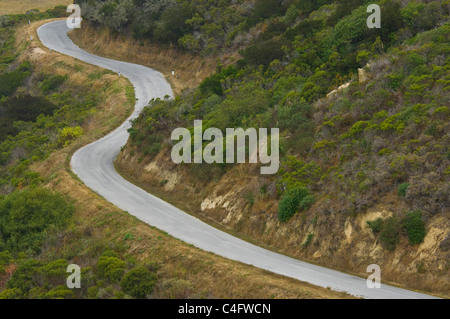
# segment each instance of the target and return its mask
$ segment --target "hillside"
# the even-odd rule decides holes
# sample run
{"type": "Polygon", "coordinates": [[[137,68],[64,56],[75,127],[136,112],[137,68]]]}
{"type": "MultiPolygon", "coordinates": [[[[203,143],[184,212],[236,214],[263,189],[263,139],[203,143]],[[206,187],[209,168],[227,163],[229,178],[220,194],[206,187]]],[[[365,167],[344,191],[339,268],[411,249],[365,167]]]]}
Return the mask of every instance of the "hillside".
{"type": "Polygon", "coordinates": [[[65,8],[58,7],[52,11],[0,16],[0,108],[2,119],[0,145],[0,299],[113,298],[348,298],[349,296],[278,276],[201,251],[141,222],[109,203],[86,187],[70,172],[69,159],[75,150],[103,136],[122,123],[130,114],[135,98],[129,81],[110,71],[104,70],[48,50],[37,39],[36,29],[41,24],[66,15],[65,8]],[[67,265],[77,263],[82,269],[82,289],[71,290],[66,287],[67,265]]]}
{"type": "Polygon", "coordinates": [[[365,25],[367,17],[365,1],[284,1],[282,5],[269,0],[222,2],[217,7],[206,1],[174,2],[167,7],[150,6],[148,1],[141,1],[128,11],[108,10],[107,2],[98,2],[90,20],[94,24],[107,25],[115,32],[173,47],[204,57],[217,57],[239,51],[239,60],[227,66],[218,65],[216,73],[204,80],[198,88],[184,91],[173,101],[150,101],[150,106],[133,125],[130,141],[118,158],[117,166],[124,176],[154,193],[218,227],[250,240],[302,259],[364,275],[367,265],[377,262],[383,270],[384,279],[412,288],[448,295],[449,289],[449,129],[449,48],[450,33],[448,3],[435,1],[380,1],[384,26],[380,29],[368,29],[365,25]],[[281,132],[281,168],[276,176],[259,175],[259,165],[205,164],[175,165],[170,158],[172,131],[178,127],[193,128],[194,119],[203,119],[203,128],[279,128],[281,132]],[[148,10],[156,18],[148,25],[139,24],[139,13],[148,10]],[[169,22],[174,12],[184,14],[177,18],[178,28],[169,22]],[[233,20],[228,16],[230,5],[234,9],[233,20]]]}

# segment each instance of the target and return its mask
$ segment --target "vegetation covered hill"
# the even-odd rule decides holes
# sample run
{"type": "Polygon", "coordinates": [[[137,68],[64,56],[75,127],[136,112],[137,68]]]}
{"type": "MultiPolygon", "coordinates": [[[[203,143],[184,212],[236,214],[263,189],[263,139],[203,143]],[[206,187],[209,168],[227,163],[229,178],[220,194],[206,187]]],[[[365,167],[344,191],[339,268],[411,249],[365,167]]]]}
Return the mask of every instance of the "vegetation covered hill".
{"type": "Polygon", "coordinates": [[[0,16],[0,154],[0,299],[25,298],[183,298],[198,297],[223,298],[227,297],[274,298],[336,298],[349,296],[310,285],[293,281],[201,251],[141,222],[104,200],[84,186],[70,171],[69,160],[75,150],[99,138],[122,123],[130,114],[135,101],[133,91],[128,80],[115,74],[48,50],[37,39],[36,28],[51,18],[65,17],[66,7],[58,7],[42,13],[33,10],[25,14],[0,16]],[[69,289],[66,284],[68,264],[78,264],[82,269],[80,289],[69,289]]]}
{"type": "Polygon", "coordinates": [[[187,90],[173,101],[163,100],[152,101],[130,130],[131,140],[118,162],[118,167],[135,180],[217,225],[228,227],[239,234],[281,249],[289,254],[361,273],[372,262],[383,265],[388,279],[431,291],[448,292],[450,161],[449,145],[450,33],[448,1],[379,1],[383,26],[379,29],[367,29],[367,5],[373,1],[182,1],[108,1],[93,2],[79,1],[92,22],[106,25],[121,33],[167,44],[202,55],[218,55],[238,49],[242,58],[230,67],[217,67],[217,72],[203,81],[197,89],[187,90]],[[170,160],[171,132],[178,127],[192,128],[195,119],[203,119],[203,128],[251,127],[281,128],[281,169],[276,177],[259,176],[259,167],[220,164],[172,165],[170,160]],[[344,84],[338,92],[328,93],[344,84]]]}

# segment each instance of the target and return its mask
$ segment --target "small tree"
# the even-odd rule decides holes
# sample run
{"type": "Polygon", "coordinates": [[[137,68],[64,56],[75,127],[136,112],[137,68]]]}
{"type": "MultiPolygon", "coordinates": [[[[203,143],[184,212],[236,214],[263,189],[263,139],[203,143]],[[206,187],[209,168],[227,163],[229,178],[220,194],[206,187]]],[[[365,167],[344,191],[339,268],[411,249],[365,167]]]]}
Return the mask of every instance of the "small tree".
{"type": "Polygon", "coordinates": [[[66,127],[62,129],[59,135],[58,140],[59,144],[64,147],[66,147],[74,140],[78,137],[83,135],[84,134],[84,130],[79,126],[74,126],[76,127],[66,127]]]}
{"type": "Polygon", "coordinates": [[[385,248],[391,251],[394,251],[399,241],[400,227],[400,225],[399,220],[397,216],[393,216],[388,218],[384,221],[384,224],[381,231],[380,238],[381,243],[383,244],[385,248]]]}
{"type": "Polygon", "coordinates": [[[282,197],[279,203],[279,210],[278,212],[279,220],[283,222],[289,219],[296,213],[301,203],[302,209],[309,207],[312,202],[313,198],[308,197],[308,190],[305,188],[298,187],[290,190],[282,197]]]}
{"type": "Polygon", "coordinates": [[[401,197],[405,197],[406,195],[407,190],[410,185],[409,183],[403,183],[398,186],[398,195],[401,197]]]}
{"type": "Polygon", "coordinates": [[[404,223],[404,228],[406,231],[409,238],[409,242],[413,245],[417,244],[421,244],[424,240],[426,234],[425,225],[422,219],[422,211],[412,211],[414,212],[409,212],[406,216],[404,223]]]}
{"type": "Polygon", "coordinates": [[[116,257],[107,257],[105,256],[100,258],[97,265],[100,276],[105,278],[115,283],[120,281],[124,273],[126,266],[126,262],[116,257]]]}
{"type": "Polygon", "coordinates": [[[377,218],[376,220],[372,221],[367,221],[367,224],[369,228],[374,232],[372,233],[377,233],[381,232],[381,231],[383,227],[383,219],[381,218],[377,218]]]}
{"type": "Polygon", "coordinates": [[[127,294],[136,298],[144,298],[152,292],[156,282],[156,275],[151,272],[145,267],[136,267],[128,272],[123,278],[121,282],[121,287],[123,291],[127,294]]]}

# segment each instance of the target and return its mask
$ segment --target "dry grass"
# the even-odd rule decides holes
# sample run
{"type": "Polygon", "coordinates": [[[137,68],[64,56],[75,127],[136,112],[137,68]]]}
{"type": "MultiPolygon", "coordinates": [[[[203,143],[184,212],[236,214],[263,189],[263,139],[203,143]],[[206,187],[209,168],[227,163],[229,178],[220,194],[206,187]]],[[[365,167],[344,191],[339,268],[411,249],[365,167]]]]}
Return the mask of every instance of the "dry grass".
{"type": "Polygon", "coordinates": [[[173,91],[177,95],[181,93],[184,89],[197,87],[202,80],[214,72],[219,61],[225,65],[229,64],[237,58],[236,54],[230,55],[225,55],[219,58],[203,58],[197,55],[182,53],[170,47],[163,47],[152,43],[148,41],[141,41],[121,35],[112,34],[109,29],[100,27],[94,29],[87,23],[83,22],[82,28],[76,29],[70,33],[70,37],[74,42],[85,50],[94,54],[106,57],[143,65],[156,69],[161,72],[172,86],[173,91]]]}
{"type": "Polygon", "coordinates": [[[0,15],[5,14],[18,14],[25,13],[32,9],[38,9],[42,12],[48,10],[46,9],[51,9],[58,5],[67,5],[73,3],[73,0],[0,0],[0,15]]]}
{"type": "MultiPolygon", "coordinates": [[[[81,232],[87,229],[94,229],[92,236],[98,241],[109,245],[113,243],[126,247],[126,254],[142,262],[154,262],[163,265],[158,274],[163,280],[154,293],[155,298],[173,297],[173,289],[167,288],[172,279],[188,283],[189,291],[187,296],[194,297],[237,298],[346,298],[350,296],[277,275],[205,252],[182,242],[138,220],[127,213],[122,211],[90,190],[69,171],[69,159],[75,150],[105,134],[125,120],[130,111],[130,103],[125,94],[125,87],[129,84],[127,80],[111,74],[105,74],[91,85],[105,89],[99,91],[99,98],[104,101],[84,126],[86,134],[71,146],[53,153],[44,161],[34,164],[32,168],[43,176],[47,187],[70,196],[76,200],[76,213],[73,219],[73,225],[81,232]],[[132,234],[134,239],[124,242],[124,234],[132,234]]],[[[37,72],[69,75],[68,83],[73,86],[89,84],[88,74],[101,71],[100,69],[54,52],[51,53],[37,41],[36,29],[42,22],[25,26],[17,32],[17,46],[22,48],[21,59],[30,58],[37,72]],[[34,37],[34,41],[29,41],[30,34],[34,37]]],[[[175,296],[183,297],[180,291],[176,290],[175,296]]]]}

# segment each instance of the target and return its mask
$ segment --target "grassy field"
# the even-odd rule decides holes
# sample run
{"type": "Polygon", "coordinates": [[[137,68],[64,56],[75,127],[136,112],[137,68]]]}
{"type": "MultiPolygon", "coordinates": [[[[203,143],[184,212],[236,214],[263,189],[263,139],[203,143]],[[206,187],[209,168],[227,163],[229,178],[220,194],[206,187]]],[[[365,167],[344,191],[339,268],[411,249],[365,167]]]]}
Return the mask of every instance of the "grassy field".
{"type": "Polygon", "coordinates": [[[71,0],[0,0],[0,15],[7,14],[16,14],[25,13],[29,10],[34,9],[39,9],[41,12],[49,9],[53,8],[58,5],[68,5],[74,2],[71,0]]]}

